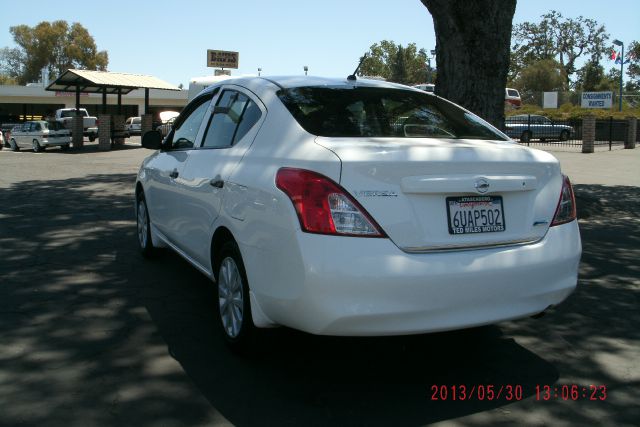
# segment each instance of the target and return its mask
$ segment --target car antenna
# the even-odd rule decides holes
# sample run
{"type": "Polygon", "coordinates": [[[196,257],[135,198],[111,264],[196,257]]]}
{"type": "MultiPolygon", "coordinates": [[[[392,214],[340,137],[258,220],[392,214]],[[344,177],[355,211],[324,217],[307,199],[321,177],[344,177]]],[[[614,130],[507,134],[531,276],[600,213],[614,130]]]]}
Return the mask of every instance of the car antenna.
{"type": "Polygon", "coordinates": [[[361,58],[360,62],[357,67],[353,74],[348,76],[346,80],[353,81],[357,80],[356,74],[364,61],[367,57],[368,55],[366,52],[362,58],[361,58]]]}

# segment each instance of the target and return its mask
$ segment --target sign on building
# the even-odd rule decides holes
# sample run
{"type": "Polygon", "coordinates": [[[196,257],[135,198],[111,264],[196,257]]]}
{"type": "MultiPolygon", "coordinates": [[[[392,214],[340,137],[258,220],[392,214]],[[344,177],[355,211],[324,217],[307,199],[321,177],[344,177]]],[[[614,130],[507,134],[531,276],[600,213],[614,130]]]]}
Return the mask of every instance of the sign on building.
{"type": "Polygon", "coordinates": [[[221,69],[217,69],[215,70],[214,71],[214,76],[231,76],[231,71],[229,70],[221,69]]]}
{"type": "Polygon", "coordinates": [[[212,50],[207,50],[207,67],[220,68],[230,68],[237,69],[239,62],[239,52],[228,51],[212,50]]]}
{"type": "Polygon", "coordinates": [[[612,103],[613,93],[610,91],[606,92],[583,92],[581,100],[581,108],[612,108],[612,103]]]}

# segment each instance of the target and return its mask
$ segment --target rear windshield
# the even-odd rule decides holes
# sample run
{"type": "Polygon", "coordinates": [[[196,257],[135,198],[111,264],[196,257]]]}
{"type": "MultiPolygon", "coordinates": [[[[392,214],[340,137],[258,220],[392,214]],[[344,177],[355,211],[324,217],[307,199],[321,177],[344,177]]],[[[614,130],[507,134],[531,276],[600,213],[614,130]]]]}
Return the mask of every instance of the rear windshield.
{"type": "Polygon", "coordinates": [[[315,135],[329,137],[390,137],[476,139],[509,140],[505,136],[478,117],[441,98],[418,91],[397,89],[366,87],[302,87],[279,90],[278,96],[299,124],[308,132],[315,135]]]}
{"type": "Polygon", "coordinates": [[[519,97],[520,96],[517,90],[511,89],[507,89],[508,96],[517,97],[519,97]]]}

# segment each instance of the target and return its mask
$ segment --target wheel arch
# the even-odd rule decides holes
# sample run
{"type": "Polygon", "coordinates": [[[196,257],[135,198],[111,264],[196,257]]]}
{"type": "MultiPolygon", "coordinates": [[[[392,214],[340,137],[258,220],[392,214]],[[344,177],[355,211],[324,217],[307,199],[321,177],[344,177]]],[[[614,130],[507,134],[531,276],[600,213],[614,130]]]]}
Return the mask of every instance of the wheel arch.
{"type": "MultiPolygon", "coordinates": [[[[220,254],[223,247],[227,242],[231,241],[235,242],[238,247],[238,251],[240,251],[240,246],[230,230],[224,226],[220,226],[214,233],[211,243],[211,269],[213,277],[217,280],[216,274],[217,274],[216,267],[222,260],[220,254]]],[[[246,283],[249,290],[251,320],[256,327],[261,328],[271,328],[280,326],[275,322],[266,314],[261,305],[259,300],[256,295],[251,289],[250,283],[246,283]]],[[[250,274],[246,270],[246,264],[243,256],[243,262],[246,275],[250,274]]]]}
{"type": "Polygon", "coordinates": [[[144,190],[141,182],[138,181],[136,184],[135,192],[136,200],[138,199],[141,194],[144,194],[144,190]]]}
{"type": "Polygon", "coordinates": [[[216,229],[213,235],[211,242],[210,248],[211,268],[212,276],[216,277],[217,272],[216,267],[221,261],[220,252],[225,243],[229,241],[233,241],[237,243],[233,235],[229,229],[225,226],[221,226],[216,229]]]}

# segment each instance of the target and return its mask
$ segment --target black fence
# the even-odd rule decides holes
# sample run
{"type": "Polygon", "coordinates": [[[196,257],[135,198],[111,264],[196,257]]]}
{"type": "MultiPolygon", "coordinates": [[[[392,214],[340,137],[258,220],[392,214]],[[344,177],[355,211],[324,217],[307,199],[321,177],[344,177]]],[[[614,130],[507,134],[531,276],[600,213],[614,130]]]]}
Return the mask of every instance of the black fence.
{"type": "MultiPolygon", "coordinates": [[[[530,145],[569,146],[582,147],[583,119],[553,120],[542,116],[532,115],[518,115],[509,117],[505,120],[505,133],[522,144],[530,145]]],[[[596,120],[595,146],[605,146],[624,145],[628,132],[629,124],[627,120],[611,118],[596,120]]],[[[635,141],[640,141],[640,126],[638,130],[635,141]]]]}

